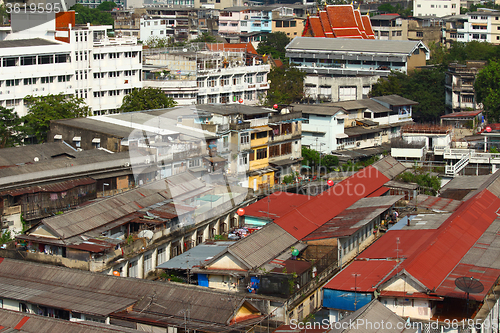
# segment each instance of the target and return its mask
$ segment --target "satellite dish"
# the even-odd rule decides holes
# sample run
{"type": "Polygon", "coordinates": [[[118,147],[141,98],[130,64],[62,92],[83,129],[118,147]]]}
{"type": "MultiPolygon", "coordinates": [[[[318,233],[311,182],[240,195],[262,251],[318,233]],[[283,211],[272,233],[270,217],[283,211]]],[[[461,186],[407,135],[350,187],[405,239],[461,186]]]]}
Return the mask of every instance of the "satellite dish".
{"type": "Polygon", "coordinates": [[[484,286],[483,285],[479,280],[475,279],[472,277],[460,277],[455,280],[455,283],[456,287],[468,294],[471,293],[480,293],[484,290],[484,286]]]}
{"type": "Polygon", "coordinates": [[[153,233],[151,230],[142,230],[144,231],[139,232],[138,236],[139,238],[143,238],[152,239],[154,234],[153,233]]]}
{"type": "Polygon", "coordinates": [[[38,162],[39,160],[38,156],[37,158],[36,156],[34,159],[34,162],[38,162]]]}
{"type": "Polygon", "coordinates": [[[460,277],[455,280],[455,283],[456,287],[465,292],[467,296],[466,309],[466,318],[468,317],[469,303],[469,294],[472,293],[480,293],[484,290],[484,286],[483,285],[478,279],[475,279],[472,277],[463,276],[465,277],[460,277]]]}

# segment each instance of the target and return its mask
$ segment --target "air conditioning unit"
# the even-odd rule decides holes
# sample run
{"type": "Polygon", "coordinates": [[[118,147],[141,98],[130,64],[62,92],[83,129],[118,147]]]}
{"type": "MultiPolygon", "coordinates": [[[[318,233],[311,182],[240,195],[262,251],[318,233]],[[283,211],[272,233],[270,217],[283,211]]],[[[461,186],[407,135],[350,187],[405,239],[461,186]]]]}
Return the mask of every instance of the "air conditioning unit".
{"type": "Polygon", "coordinates": [[[151,162],[150,159],[146,159],[145,162],[147,164],[149,164],[151,162]]]}

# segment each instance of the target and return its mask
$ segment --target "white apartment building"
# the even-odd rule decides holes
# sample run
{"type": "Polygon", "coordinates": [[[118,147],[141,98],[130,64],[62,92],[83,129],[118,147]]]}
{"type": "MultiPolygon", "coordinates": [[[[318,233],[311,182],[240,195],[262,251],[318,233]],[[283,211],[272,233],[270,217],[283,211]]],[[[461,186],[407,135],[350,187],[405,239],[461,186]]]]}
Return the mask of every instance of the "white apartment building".
{"type": "Polygon", "coordinates": [[[145,50],[145,65],[149,67],[144,76],[143,82],[144,86],[160,88],[180,105],[199,104],[214,104],[218,103],[231,104],[238,103],[241,99],[245,105],[257,105],[264,97],[269,87],[267,76],[270,70],[270,65],[262,64],[254,53],[254,49],[245,44],[212,44],[208,45],[202,44],[194,51],[183,48],[176,48],[157,50],[145,50]]]}
{"type": "Polygon", "coordinates": [[[456,36],[456,40],[459,42],[482,41],[495,44],[500,44],[500,11],[485,12],[485,11],[468,13],[461,29],[457,29],[456,36]]]}
{"type": "Polygon", "coordinates": [[[6,34],[6,39],[0,42],[0,105],[14,109],[22,117],[28,112],[23,100],[28,95],[39,96],[54,94],[72,95],[85,99],[86,104],[90,106],[94,115],[112,113],[121,106],[123,97],[133,89],[142,87],[142,47],[135,38],[109,38],[106,33],[112,26],[85,26],[69,27],[64,31],[56,31],[54,19],[52,34],[39,30],[39,38],[34,30],[6,34]]]}
{"type": "Polygon", "coordinates": [[[460,15],[460,0],[413,0],[413,16],[432,16],[441,17],[451,15],[460,15]]]}

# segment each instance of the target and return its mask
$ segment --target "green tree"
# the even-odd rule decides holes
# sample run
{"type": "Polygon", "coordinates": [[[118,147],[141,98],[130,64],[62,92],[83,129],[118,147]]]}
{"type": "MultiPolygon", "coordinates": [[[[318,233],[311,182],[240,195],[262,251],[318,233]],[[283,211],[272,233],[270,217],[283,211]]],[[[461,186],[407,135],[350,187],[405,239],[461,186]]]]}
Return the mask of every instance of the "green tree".
{"type": "Polygon", "coordinates": [[[8,109],[0,106],[0,148],[12,147],[21,143],[22,142],[21,125],[22,121],[17,114],[13,109],[8,109]]]}
{"type": "Polygon", "coordinates": [[[320,155],[318,151],[304,147],[302,147],[302,156],[303,160],[302,161],[302,165],[308,166],[312,168],[316,168],[319,164],[320,160],[320,155]]]}
{"type": "Polygon", "coordinates": [[[474,89],[476,94],[477,102],[483,104],[486,115],[490,123],[499,121],[500,117],[500,63],[491,60],[488,65],[483,68],[477,75],[474,85],[474,89]]]}
{"type": "Polygon", "coordinates": [[[409,182],[416,183],[422,187],[424,193],[430,195],[436,195],[441,187],[441,179],[437,176],[431,176],[429,173],[421,174],[418,173],[416,174],[407,171],[399,175],[395,178],[404,182],[409,182]]]}
{"type": "Polygon", "coordinates": [[[398,72],[391,72],[387,78],[380,78],[377,83],[373,85],[370,95],[372,97],[396,94],[420,103],[413,107],[413,119],[420,121],[437,121],[439,117],[444,111],[445,92],[444,88],[445,72],[444,67],[439,66],[431,69],[424,69],[411,72],[409,75],[398,72]]]}
{"type": "Polygon", "coordinates": [[[109,12],[104,12],[95,8],[89,8],[80,4],[76,4],[70,8],[73,10],[75,10],[76,14],[75,16],[76,24],[85,24],[90,23],[93,25],[113,25],[114,23],[113,18],[109,12]]]}
{"type": "Polygon", "coordinates": [[[289,37],[283,32],[278,32],[274,33],[270,33],[267,35],[265,40],[260,42],[257,49],[257,52],[262,55],[264,54],[271,55],[275,59],[285,59],[285,48],[290,41],[289,37]]]}
{"type": "Polygon", "coordinates": [[[96,7],[97,10],[102,11],[112,11],[113,8],[117,7],[116,3],[115,3],[111,1],[105,1],[96,7]]]}
{"type": "Polygon", "coordinates": [[[270,87],[267,93],[266,100],[266,105],[283,104],[288,104],[299,101],[304,97],[304,80],[306,73],[290,65],[285,64],[281,67],[276,67],[271,70],[268,75],[268,80],[271,80],[270,87]]]}
{"type": "Polygon", "coordinates": [[[199,36],[195,39],[190,42],[194,43],[198,43],[200,42],[209,43],[215,43],[217,42],[216,38],[207,32],[203,32],[202,35],[199,36]]]}
{"type": "Polygon", "coordinates": [[[24,123],[23,130],[27,136],[32,136],[40,143],[45,141],[50,127],[50,120],[83,117],[88,116],[90,112],[90,108],[85,104],[84,99],[73,96],[69,97],[62,94],[57,95],[51,95],[35,97],[36,96],[26,96],[24,100],[28,107],[28,114],[21,119],[24,123]]]}
{"type": "Polygon", "coordinates": [[[133,89],[131,93],[127,94],[123,99],[122,105],[120,109],[121,112],[127,112],[147,110],[155,109],[168,108],[176,106],[178,104],[171,97],[167,97],[159,88],[155,88],[147,87],[149,88],[137,89],[133,89]]]}
{"type": "Polygon", "coordinates": [[[153,36],[149,38],[148,39],[144,44],[150,48],[165,48],[169,46],[170,46],[170,38],[168,37],[163,37],[153,36]]]}
{"type": "Polygon", "coordinates": [[[327,171],[332,171],[334,168],[335,167],[339,165],[339,160],[337,156],[330,155],[326,155],[321,158],[321,166],[325,166],[327,169],[327,171]]]}

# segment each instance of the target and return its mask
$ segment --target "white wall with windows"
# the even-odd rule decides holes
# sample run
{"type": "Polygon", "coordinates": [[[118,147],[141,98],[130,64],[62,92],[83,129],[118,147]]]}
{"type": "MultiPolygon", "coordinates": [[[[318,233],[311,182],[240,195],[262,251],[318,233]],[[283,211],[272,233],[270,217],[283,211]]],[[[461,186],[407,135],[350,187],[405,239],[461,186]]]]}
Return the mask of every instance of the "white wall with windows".
{"type": "Polygon", "coordinates": [[[460,0],[413,0],[413,16],[433,16],[440,17],[452,15],[460,15],[460,0]]]}

